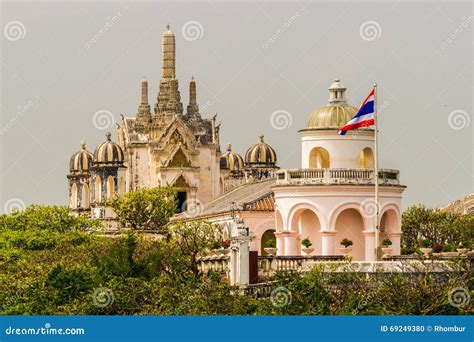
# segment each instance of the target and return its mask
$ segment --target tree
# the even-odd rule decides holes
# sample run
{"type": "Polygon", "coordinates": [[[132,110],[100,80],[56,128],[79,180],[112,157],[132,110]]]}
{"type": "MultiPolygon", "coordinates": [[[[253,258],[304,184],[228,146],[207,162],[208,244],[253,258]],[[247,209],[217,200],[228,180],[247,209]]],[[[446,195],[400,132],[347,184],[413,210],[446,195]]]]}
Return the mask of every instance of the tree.
{"type": "Polygon", "coordinates": [[[402,244],[406,247],[412,248],[418,246],[420,240],[427,240],[433,245],[437,243],[445,244],[458,245],[463,242],[472,240],[472,234],[474,227],[474,218],[469,215],[464,215],[452,212],[428,208],[423,205],[414,205],[405,210],[402,216],[402,244]]]}
{"type": "Polygon", "coordinates": [[[211,248],[211,247],[217,240],[217,234],[219,230],[218,225],[204,221],[193,221],[189,222],[182,222],[171,225],[169,230],[171,237],[170,243],[174,244],[177,248],[181,257],[185,259],[188,270],[186,271],[191,271],[195,279],[198,275],[199,271],[198,272],[197,261],[198,255],[211,248]]]}
{"type": "Polygon", "coordinates": [[[165,226],[174,213],[176,213],[177,206],[176,193],[174,189],[170,187],[159,187],[161,188],[142,189],[125,193],[108,201],[108,205],[115,211],[121,223],[134,229],[147,230],[155,230],[164,231],[165,226]]]}

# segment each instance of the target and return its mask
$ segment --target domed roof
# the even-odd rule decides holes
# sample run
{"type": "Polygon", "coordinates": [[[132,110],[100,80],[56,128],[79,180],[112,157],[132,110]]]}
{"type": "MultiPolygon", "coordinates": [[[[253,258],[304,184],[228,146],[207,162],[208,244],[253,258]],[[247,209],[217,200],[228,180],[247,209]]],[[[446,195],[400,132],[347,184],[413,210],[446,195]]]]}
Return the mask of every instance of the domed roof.
{"type": "Polygon", "coordinates": [[[86,145],[83,140],[81,143],[81,150],[75,153],[71,156],[70,163],[70,174],[88,174],[92,166],[93,156],[90,152],[86,150],[86,145]]]}
{"type": "Polygon", "coordinates": [[[262,134],[259,136],[260,142],[252,146],[247,150],[245,158],[245,163],[250,167],[275,167],[277,161],[277,157],[274,149],[269,145],[264,142],[264,135],[262,134]]]}
{"type": "Polygon", "coordinates": [[[336,79],[329,88],[330,96],[328,105],[317,109],[312,112],[308,120],[307,128],[326,129],[338,129],[343,126],[356,114],[357,108],[348,105],[345,96],[345,91],[346,89],[340,80],[336,79]]]}
{"type": "Polygon", "coordinates": [[[95,166],[123,166],[124,158],[124,154],[122,148],[117,144],[111,141],[111,133],[107,131],[106,136],[106,141],[102,143],[95,149],[94,156],[94,162],[95,166]]]}
{"type": "Polygon", "coordinates": [[[242,173],[244,169],[244,161],[242,157],[238,153],[232,152],[231,148],[231,144],[227,144],[227,149],[225,153],[221,156],[220,161],[220,165],[221,169],[228,169],[232,175],[236,175],[242,173]]]}

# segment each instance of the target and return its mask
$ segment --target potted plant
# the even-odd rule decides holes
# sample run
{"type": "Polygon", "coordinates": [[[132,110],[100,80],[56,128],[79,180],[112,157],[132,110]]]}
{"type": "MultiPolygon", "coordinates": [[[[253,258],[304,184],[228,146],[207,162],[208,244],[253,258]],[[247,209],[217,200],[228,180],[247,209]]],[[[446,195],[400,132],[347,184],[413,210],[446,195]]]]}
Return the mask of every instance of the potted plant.
{"type": "Polygon", "coordinates": [[[427,256],[433,251],[432,244],[430,241],[425,239],[426,240],[422,240],[420,244],[420,249],[422,253],[426,256],[427,256]]]}
{"type": "Polygon", "coordinates": [[[344,256],[346,256],[351,252],[353,243],[352,241],[346,238],[345,237],[342,241],[341,239],[340,245],[345,247],[341,247],[340,249],[344,256]]]}
{"type": "Polygon", "coordinates": [[[465,241],[465,242],[460,243],[457,249],[457,251],[461,254],[466,254],[470,251],[471,247],[471,245],[469,241],[465,241]]]}
{"type": "Polygon", "coordinates": [[[210,250],[210,255],[218,255],[219,253],[219,249],[220,249],[222,245],[220,241],[216,240],[217,241],[213,241],[210,246],[211,252],[210,250]]]}
{"type": "Polygon", "coordinates": [[[391,255],[394,248],[390,247],[392,245],[392,241],[389,239],[387,238],[382,241],[382,247],[381,249],[384,257],[387,257],[391,255]]]}
{"type": "Polygon", "coordinates": [[[221,244],[222,249],[222,253],[226,255],[227,254],[228,254],[230,250],[229,249],[231,244],[230,240],[223,240],[221,244]]]}
{"type": "Polygon", "coordinates": [[[270,256],[275,256],[276,254],[277,249],[276,246],[276,241],[275,239],[271,239],[266,241],[264,249],[266,253],[270,256]]]}
{"type": "Polygon", "coordinates": [[[309,248],[313,245],[312,244],[308,237],[301,241],[302,246],[304,246],[304,248],[302,248],[302,250],[305,254],[306,255],[310,255],[314,250],[314,248],[309,248]]]}
{"type": "Polygon", "coordinates": [[[433,246],[432,255],[435,256],[440,256],[443,248],[443,244],[439,243],[435,243],[433,246]]]}
{"type": "Polygon", "coordinates": [[[443,246],[441,255],[447,257],[452,257],[460,255],[458,254],[460,253],[456,252],[456,248],[455,246],[450,244],[447,244],[443,246]]]}

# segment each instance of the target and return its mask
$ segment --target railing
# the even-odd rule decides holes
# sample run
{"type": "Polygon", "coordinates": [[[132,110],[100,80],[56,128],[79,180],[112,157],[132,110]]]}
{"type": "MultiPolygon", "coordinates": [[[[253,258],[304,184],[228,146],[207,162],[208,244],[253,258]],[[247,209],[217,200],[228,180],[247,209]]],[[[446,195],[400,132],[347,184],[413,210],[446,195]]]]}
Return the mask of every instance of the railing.
{"type": "Polygon", "coordinates": [[[291,272],[295,271],[299,272],[304,271],[309,269],[308,266],[318,262],[330,262],[335,261],[339,262],[345,259],[343,258],[345,257],[336,255],[337,256],[278,256],[274,257],[268,256],[258,256],[258,273],[259,277],[268,277],[272,275],[277,272],[291,272]]]}
{"type": "Polygon", "coordinates": [[[216,272],[228,275],[230,268],[230,259],[229,255],[220,254],[220,255],[208,256],[200,257],[197,262],[198,266],[198,270],[203,273],[216,272]]]}
{"type": "MultiPolygon", "coordinates": [[[[374,169],[348,169],[340,168],[338,169],[297,169],[281,170],[277,172],[277,185],[295,185],[318,184],[374,184],[374,169]]],[[[390,169],[381,169],[379,172],[379,184],[384,185],[399,185],[399,171],[390,169]]]]}

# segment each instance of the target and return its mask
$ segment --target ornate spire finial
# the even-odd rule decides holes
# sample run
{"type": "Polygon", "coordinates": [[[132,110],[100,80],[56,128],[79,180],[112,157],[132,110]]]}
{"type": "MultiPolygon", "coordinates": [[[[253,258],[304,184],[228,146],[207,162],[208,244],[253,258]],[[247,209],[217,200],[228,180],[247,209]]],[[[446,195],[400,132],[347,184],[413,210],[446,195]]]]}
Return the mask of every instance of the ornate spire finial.
{"type": "Polygon", "coordinates": [[[190,105],[194,105],[197,104],[196,84],[194,77],[195,76],[193,76],[191,81],[189,91],[190,91],[189,96],[189,101],[190,105]]]}
{"type": "Polygon", "coordinates": [[[112,133],[108,132],[107,131],[106,136],[107,141],[111,141],[111,134],[112,133]]]}
{"type": "Polygon", "coordinates": [[[229,151],[230,153],[231,149],[231,144],[229,143],[227,143],[226,147],[227,151],[229,151]]]}
{"type": "Polygon", "coordinates": [[[170,26],[169,22],[166,26],[166,27],[169,32],[170,28],[170,26]]]}
{"type": "Polygon", "coordinates": [[[146,77],[147,76],[144,76],[141,83],[141,104],[144,105],[148,105],[148,83],[146,77]]]}
{"type": "Polygon", "coordinates": [[[340,79],[335,79],[334,81],[328,89],[330,93],[329,101],[329,105],[346,105],[347,103],[345,96],[346,87],[341,83],[340,79]]]}
{"type": "Polygon", "coordinates": [[[86,150],[86,141],[85,140],[81,140],[80,144],[81,146],[81,148],[82,150],[86,150]]]}
{"type": "Polygon", "coordinates": [[[260,142],[263,143],[264,141],[264,135],[262,132],[259,136],[260,142]]]}

